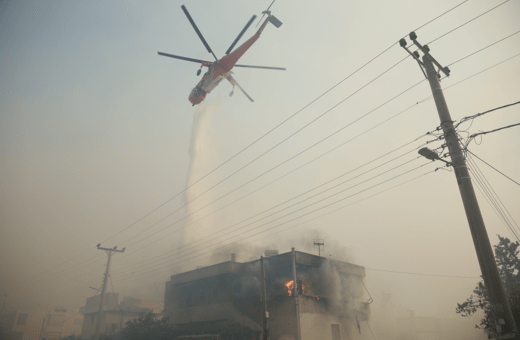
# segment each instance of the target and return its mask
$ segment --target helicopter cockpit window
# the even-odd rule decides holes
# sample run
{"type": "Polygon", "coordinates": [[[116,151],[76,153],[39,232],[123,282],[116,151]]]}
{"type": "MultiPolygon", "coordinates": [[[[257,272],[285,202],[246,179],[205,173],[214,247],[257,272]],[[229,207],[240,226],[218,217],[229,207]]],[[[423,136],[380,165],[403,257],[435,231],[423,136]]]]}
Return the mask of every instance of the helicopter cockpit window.
{"type": "Polygon", "coordinates": [[[196,98],[198,98],[201,93],[201,89],[200,87],[196,87],[193,91],[193,96],[196,98]]]}

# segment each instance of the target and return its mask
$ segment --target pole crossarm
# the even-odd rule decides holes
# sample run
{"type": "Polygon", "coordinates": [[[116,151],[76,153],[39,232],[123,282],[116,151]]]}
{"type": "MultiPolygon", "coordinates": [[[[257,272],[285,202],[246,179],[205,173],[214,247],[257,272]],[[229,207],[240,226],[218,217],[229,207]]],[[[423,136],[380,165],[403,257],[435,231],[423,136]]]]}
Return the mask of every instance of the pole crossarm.
{"type": "MultiPolygon", "coordinates": [[[[451,71],[448,67],[444,67],[429,53],[430,49],[429,49],[428,45],[421,45],[417,40],[417,36],[415,32],[410,32],[409,37],[416,46],[422,51],[424,55],[428,56],[431,61],[438,67],[437,77],[439,77],[439,72],[443,72],[447,78],[449,76],[451,71]]],[[[425,67],[424,63],[420,60],[420,56],[417,51],[411,52],[406,46],[407,44],[404,38],[399,41],[400,46],[404,48],[419,64],[423,68],[425,67]]],[[[423,72],[424,75],[424,69],[423,72]]]]}

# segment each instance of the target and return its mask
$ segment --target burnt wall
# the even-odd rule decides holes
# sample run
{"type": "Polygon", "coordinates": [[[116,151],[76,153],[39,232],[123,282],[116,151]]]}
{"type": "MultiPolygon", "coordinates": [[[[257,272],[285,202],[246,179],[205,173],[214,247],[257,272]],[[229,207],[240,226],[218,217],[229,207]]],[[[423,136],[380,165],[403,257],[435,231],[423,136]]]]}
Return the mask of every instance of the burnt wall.
{"type": "Polygon", "coordinates": [[[279,339],[286,335],[293,336],[296,340],[296,311],[294,301],[294,299],[290,297],[278,297],[267,302],[267,308],[269,312],[269,321],[270,339],[279,339]]]}

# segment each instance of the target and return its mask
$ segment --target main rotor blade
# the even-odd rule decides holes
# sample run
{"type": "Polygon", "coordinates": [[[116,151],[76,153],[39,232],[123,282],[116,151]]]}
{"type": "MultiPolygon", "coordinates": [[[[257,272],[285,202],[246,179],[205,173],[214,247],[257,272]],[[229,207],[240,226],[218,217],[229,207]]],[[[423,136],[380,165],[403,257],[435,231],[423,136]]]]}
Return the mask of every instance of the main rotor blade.
{"type": "Polygon", "coordinates": [[[197,63],[201,63],[206,62],[210,64],[212,64],[212,62],[209,62],[197,59],[185,57],[165,53],[161,52],[157,52],[159,56],[160,55],[183,60],[197,63]]]}
{"type": "Polygon", "coordinates": [[[229,73],[227,77],[227,79],[232,85],[236,85],[243,93],[251,102],[255,102],[254,101],[245,91],[236,81],[229,73]]]}
{"type": "Polygon", "coordinates": [[[181,7],[191,24],[194,29],[204,45],[209,53],[210,53],[214,56],[215,60],[218,60],[211,49],[201,33],[191,17],[189,13],[184,5],[181,6],[181,7]]]}
{"type": "Polygon", "coordinates": [[[286,70],[286,68],[278,67],[271,67],[261,66],[243,65],[239,65],[237,64],[233,66],[236,67],[253,68],[265,69],[282,70],[286,70]]]}
{"type": "Polygon", "coordinates": [[[229,54],[240,39],[255,19],[257,15],[253,15],[246,25],[234,41],[228,49],[225,54],[229,54]]]}

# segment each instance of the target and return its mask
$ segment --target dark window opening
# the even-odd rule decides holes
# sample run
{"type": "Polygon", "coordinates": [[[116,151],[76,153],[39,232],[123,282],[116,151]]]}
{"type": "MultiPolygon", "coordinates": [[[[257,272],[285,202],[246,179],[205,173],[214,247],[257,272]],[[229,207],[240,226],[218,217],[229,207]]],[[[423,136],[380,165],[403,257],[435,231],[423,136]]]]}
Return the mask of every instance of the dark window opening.
{"type": "Polygon", "coordinates": [[[19,314],[17,322],[17,325],[25,325],[27,324],[28,314],[19,314]]]}
{"type": "Polygon", "coordinates": [[[341,340],[340,329],[340,325],[338,324],[331,324],[332,338],[332,340],[341,340]]]}

